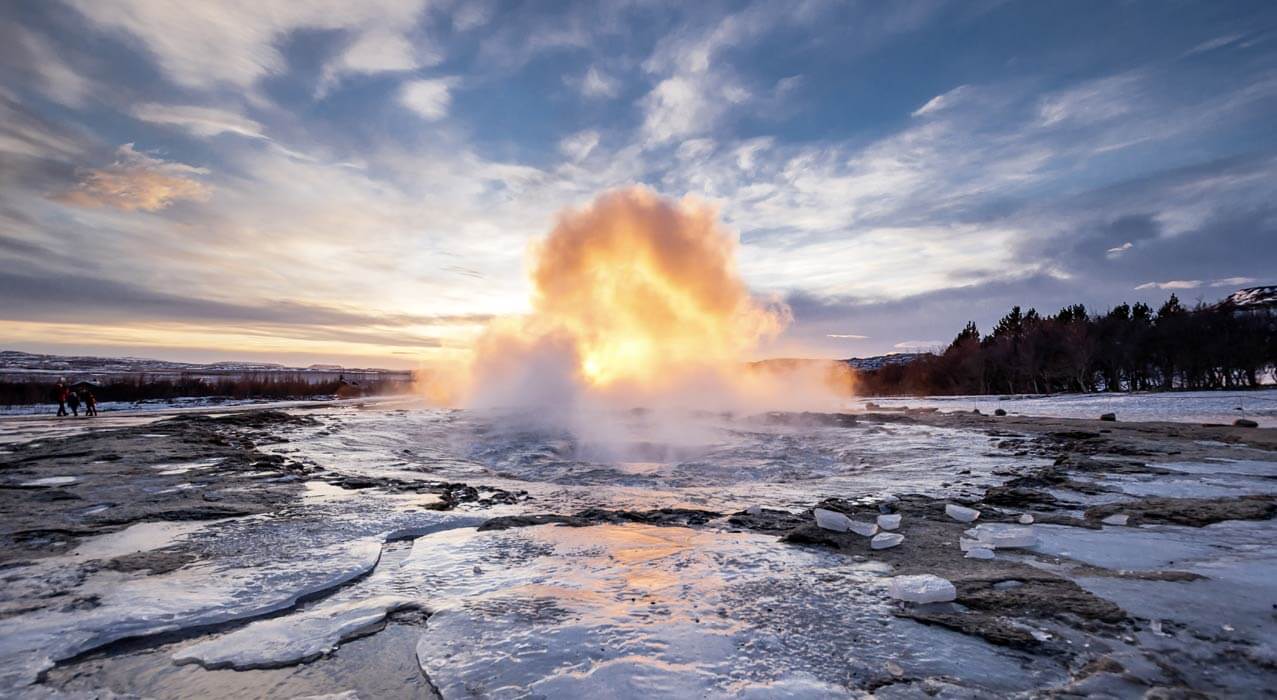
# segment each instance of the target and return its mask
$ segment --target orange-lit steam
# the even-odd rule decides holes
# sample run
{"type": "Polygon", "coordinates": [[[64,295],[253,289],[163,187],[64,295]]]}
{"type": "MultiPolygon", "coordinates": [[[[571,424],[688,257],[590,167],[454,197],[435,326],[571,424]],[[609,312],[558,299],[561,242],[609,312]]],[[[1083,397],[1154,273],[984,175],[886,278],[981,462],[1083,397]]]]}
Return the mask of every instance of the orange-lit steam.
{"type": "Polygon", "coordinates": [[[761,306],[750,295],[735,268],[735,239],[716,223],[716,212],[706,204],[688,198],[680,202],[668,201],[641,187],[607,193],[585,208],[565,213],[549,236],[533,249],[534,320],[571,339],[578,355],[580,375],[596,388],[635,383],[650,387],[678,380],[687,372],[738,364],[762,339],[779,333],[788,322],[787,310],[761,306]]]}
{"type": "MultiPolygon", "coordinates": [[[[641,186],[607,192],[585,207],[563,212],[553,230],[531,249],[532,312],[528,316],[497,319],[475,343],[469,386],[460,393],[466,405],[569,405],[584,395],[618,397],[647,405],[654,397],[755,396],[776,389],[777,377],[747,370],[746,363],[760,342],[781,333],[791,319],[786,306],[761,303],[751,296],[735,266],[736,240],[719,222],[712,206],[689,197],[680,201],[668,200],[641,186]]],[[[706,401],[682,402],[707,407],[706,401]]]]}

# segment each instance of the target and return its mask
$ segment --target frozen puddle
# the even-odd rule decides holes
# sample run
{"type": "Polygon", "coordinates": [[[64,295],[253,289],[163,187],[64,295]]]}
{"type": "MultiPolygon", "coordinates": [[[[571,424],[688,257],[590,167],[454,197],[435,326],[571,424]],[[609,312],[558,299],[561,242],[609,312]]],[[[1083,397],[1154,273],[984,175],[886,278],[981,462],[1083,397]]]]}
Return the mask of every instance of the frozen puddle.
{"type": "Polygon", "coordinates": [[[120,531],[85,539],[68,554],[88,560],[97,559],[104,560],[135,553],[163,548],[176,542],[188,534],[199,531],[216,521],[204,522],[145,522],[132,525],[120,531]]]}
{"type": "Polygon", "coordinates": [[[633,525],[603,525],[583,528],[541,526],[498,532],[450,531],[418,539],[402,568],[403,580],[417,583],[432,612],[417,647],[418,663],[444,697],[733,697],[752,693],[764,698],[794,692],[806,697],[836,697],[890,678],[887,662],[899,664],[909,675],[947,676],[993,693],[1039,686],[1063,677],[1061,669],[1007,652],[970,637],[893,617],[879,566],[857,566],[836,555],[782,544],[767,536],[633,525]]]}
{"type": "Polygon", "coordinates": [[[39,487],[69,485],[78,482],[79,478],[75,476],[56,476],[52,477],[46,477],[20,483],[21,487],[39,487]]]}
{"type": "Polygon", "coordinates": [[[1199,528],[1173,526],[1107,527],[1100,531],[1044,525],[1038,528],[1043,540],[1037,550],[1116,570],[1168,570],[1188,572],[1202,576],[1194,580],[1151,581],[1128,578],[1087,576],[1075,577],[1077,584],[1116,604],[1129,614],[1146,622],[1138,633],[1144,649],[1164,656],[1164,661],[1197,686],[1216,688],[1225,696],[1256,697],[1271,692],[1269,670],[1277,660],[1277,621],[1273,615],[1273,582],[1277,577],[1277,556],[1271,548],[1277,537],[1277,521],[1230,521],[1199,528]]]}
{"type": "Polygon", "coordinates": [[[151,465],[152,468],[158,470],[161,475],[173,475],[185,473],[197,469],[202,469],[212,467],[221,463],[224,460],[220,458],[211,459],[191,462],[173,463],[164,463],[151,465]]]}

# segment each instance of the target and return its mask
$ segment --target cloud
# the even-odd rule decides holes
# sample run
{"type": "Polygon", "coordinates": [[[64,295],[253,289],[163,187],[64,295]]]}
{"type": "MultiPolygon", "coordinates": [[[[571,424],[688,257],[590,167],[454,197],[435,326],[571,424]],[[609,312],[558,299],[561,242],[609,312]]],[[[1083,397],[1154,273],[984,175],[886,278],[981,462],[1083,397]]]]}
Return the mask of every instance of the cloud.
{"type": "Polygon", "coordinates": [[[616,97],[620,91],[619,82],[600,71],[597,67],[591,66],[580,81],[580,89],[583,95],[589,98],[609,98],[616,97]]]}
{"type": "MultiPolygon", "coordinates": [[[[368,0],[364,2],[224,2],[170,3],[145,0],[118,0],[112,3],[95,0],[70,0],[73,6],[99,27],[134,38],[153,56],[164,73],[176,83],[190,88],[209,89],[222,85],[248,89],[264,77],[282,72],[287,64],[278,47],[283,38],[301,29],[352,31],[357,37],[353,46],[359,46],[363,37],[374,36],[395,41],[413,28],[426,4],[425,0],[368,0]]],[[[391,54],[370,47],[352,57],[339,59],[352,65],[368,67],[391,54]]]]}
{"type": "Polygon", "coordinates": [[[125,144],[117,150],[117,160],[105,168],[90,170],[83,173],[77,186],[54,196],[55,201],[76,206],[89,208],[108,207],[126,211],[138,210],[151,212],[163,209],[178,200],[206,201],[211,195],[211,188],[193,177],[207,174],[208,170],[179,163],[164,161],[136,151],[131,144],[125,144]]]}
{"type": "Polygon", "coordinates": [[[1231,277],[1214,280],[1208,285],[1215,288],[1222,287],[1241,287],[1253,284],[1259,281],[1255,278],[1247,277],[1231,277]]]}
{"type": "MultiPolygon", "coordinates": [[[[32,80],[33,86],[41,93],[54,102],[73,107],[81,107],[85,105],[93,89],[93,83],[70,66],[56,47],[43,36],[21,29],[15,25],[6,30],[0,30],[0,41],[16,45],[26,54],[21,59],[27,72],[39,80],[32,80]]],[[[14,60],[6,55],[5,60],[14,60]]]]}
{"type": "Polygon", "coordinates": [[[1120,256],[1127,251],[1133,248],[1133,243],[1128,241],[1119,246],[1111,247],[1106,250],[1106,255],[1111,258],[1115,258],[1120,256]]]}
{"type": "Polygon", "coordinates": [[[850,339],[861,340],[868,339],[870,336],[855,334],[827,334],[826,337],[838,339],[850,339]]]}
{"type": "Polygon", "coordinates": [[[599,132],[592,130],[586,130],[571,135],[561,140],[559,144],[560,151],[574,162],[584,161],[597,146],[600,140],[599,132]]]}
{"type": "Polygon", "coordinates": [[[1203,42],[1193,47],[1184,53],[1183,56],[1187,56],[1207,52],[1233,44],[1244,38],[1244,34],[1235,33],[1219,36],[1203,42]]]}
{"type": "Polygon", "coordinates": [[[401,72],[436,65],[444,59],[441,53],[411,40],[405,35],[392,31],[375,30],[359,34],[336,59],[325,65],[316,94],[322,98],[345,78],[354,75],[368,75],[389,72],[401,72]]]}
{"type": "Polygon", "coordinates": [[[1195,289],[1202,286],[1202,280],[1171,280],[1163,282],[1149,282],[1138,285],[1133,289],[1140,290],[1152,289],[1171,290],[1195,289]]]}
{"type": "Polygon", "coordinates": [[[452,78],[439,78],[410,81],[402,86],[399,94],[401,103],[428,121],[437,121],[447,116],[451,103],[451,89],[457,82],[452,78]]]}
{"type": "Polygon", "coordinates": [[[967,90],[967,86],[961,85],[945,93],[936,96],[931,99],[912,113],[911,116],[915,118],[930,115],[936,113],[949,106],[967,90]]]}
{"type": "Polygon", "coordinates": [[[265,138],[263,126],[258,122],[231,111],[217,108],[183,105],[169,105],[150,103],[136,105],[132,111],[133,116],[145,122],[177,127],[199,137],[211,137],[225,133],[229,133],[251,138],[265,138]]]}
{"type": "Polygon", "coordinates": [[[943,347],[947,344],[943,341],[935,340],[909,340],[899,342],[893,345],[894,349],[915,351],[943,347]]]}

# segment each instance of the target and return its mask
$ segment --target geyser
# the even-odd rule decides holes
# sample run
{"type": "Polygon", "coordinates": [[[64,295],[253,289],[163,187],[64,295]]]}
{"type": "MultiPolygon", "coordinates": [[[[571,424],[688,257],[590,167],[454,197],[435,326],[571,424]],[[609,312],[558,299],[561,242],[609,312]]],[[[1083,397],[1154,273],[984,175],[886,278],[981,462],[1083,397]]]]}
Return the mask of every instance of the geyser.
{"type": "MultiPolygon", "coordinates": [[[[642,186],[606,192],[584,207],[563,211],[552,231],[530,249],[531,314],[492,322],[476,343],[462,402],[470,406],[569,406],[584,399],[608,399],[611,405],[678,405],[685,408],[729,408],[741,406],[744,399],[759,407],[772,407],[781,377],[748,370],[746,362],[762,341],[778,335],[790,321],[789,308],[778,302],[765,303],[752,296],[735,268],[736,238],[717,221],[717,213],[711,205],[688,196],[678,201],[665,198],[642,186]]],[[[826,398],[827,366],[807,377],[785,376],[786,407],[815,387],[826,398]]]]}

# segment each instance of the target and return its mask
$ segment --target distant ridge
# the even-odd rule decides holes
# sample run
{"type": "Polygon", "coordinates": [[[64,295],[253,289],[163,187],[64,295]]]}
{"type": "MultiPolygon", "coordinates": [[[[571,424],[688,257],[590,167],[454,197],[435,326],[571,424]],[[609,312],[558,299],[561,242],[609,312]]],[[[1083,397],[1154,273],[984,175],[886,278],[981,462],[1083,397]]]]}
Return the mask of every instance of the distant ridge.
{"type": "Polygon", "coordinates": [[[319,373],[345,373],[353,375],[403,375],[409,372],[377,368],[348,368],[337,365],[316,364],[306,367],[291,367],[276,363],[226,361],[211,363],[186,363],[134,357],[107,358],[91,356],[70,356],[39,354],[8,350],[0,351],[0,374],[45,376],[66,374],[83,375],[195,374],[238,374],[267,373],[290,374],[319,373]]]}
{"type": "Polygon", "coordinates": [[[847,364],[858,371],[875,371],[889,366],[906,365],[924,357],[931,356],[931,353],[893,353],[862,358],[830,359],[788,358],[772,358],[751,363],[751,367],[770,368],[783,368],[818,363],[828,363],[839,362],[847,364]]]}

